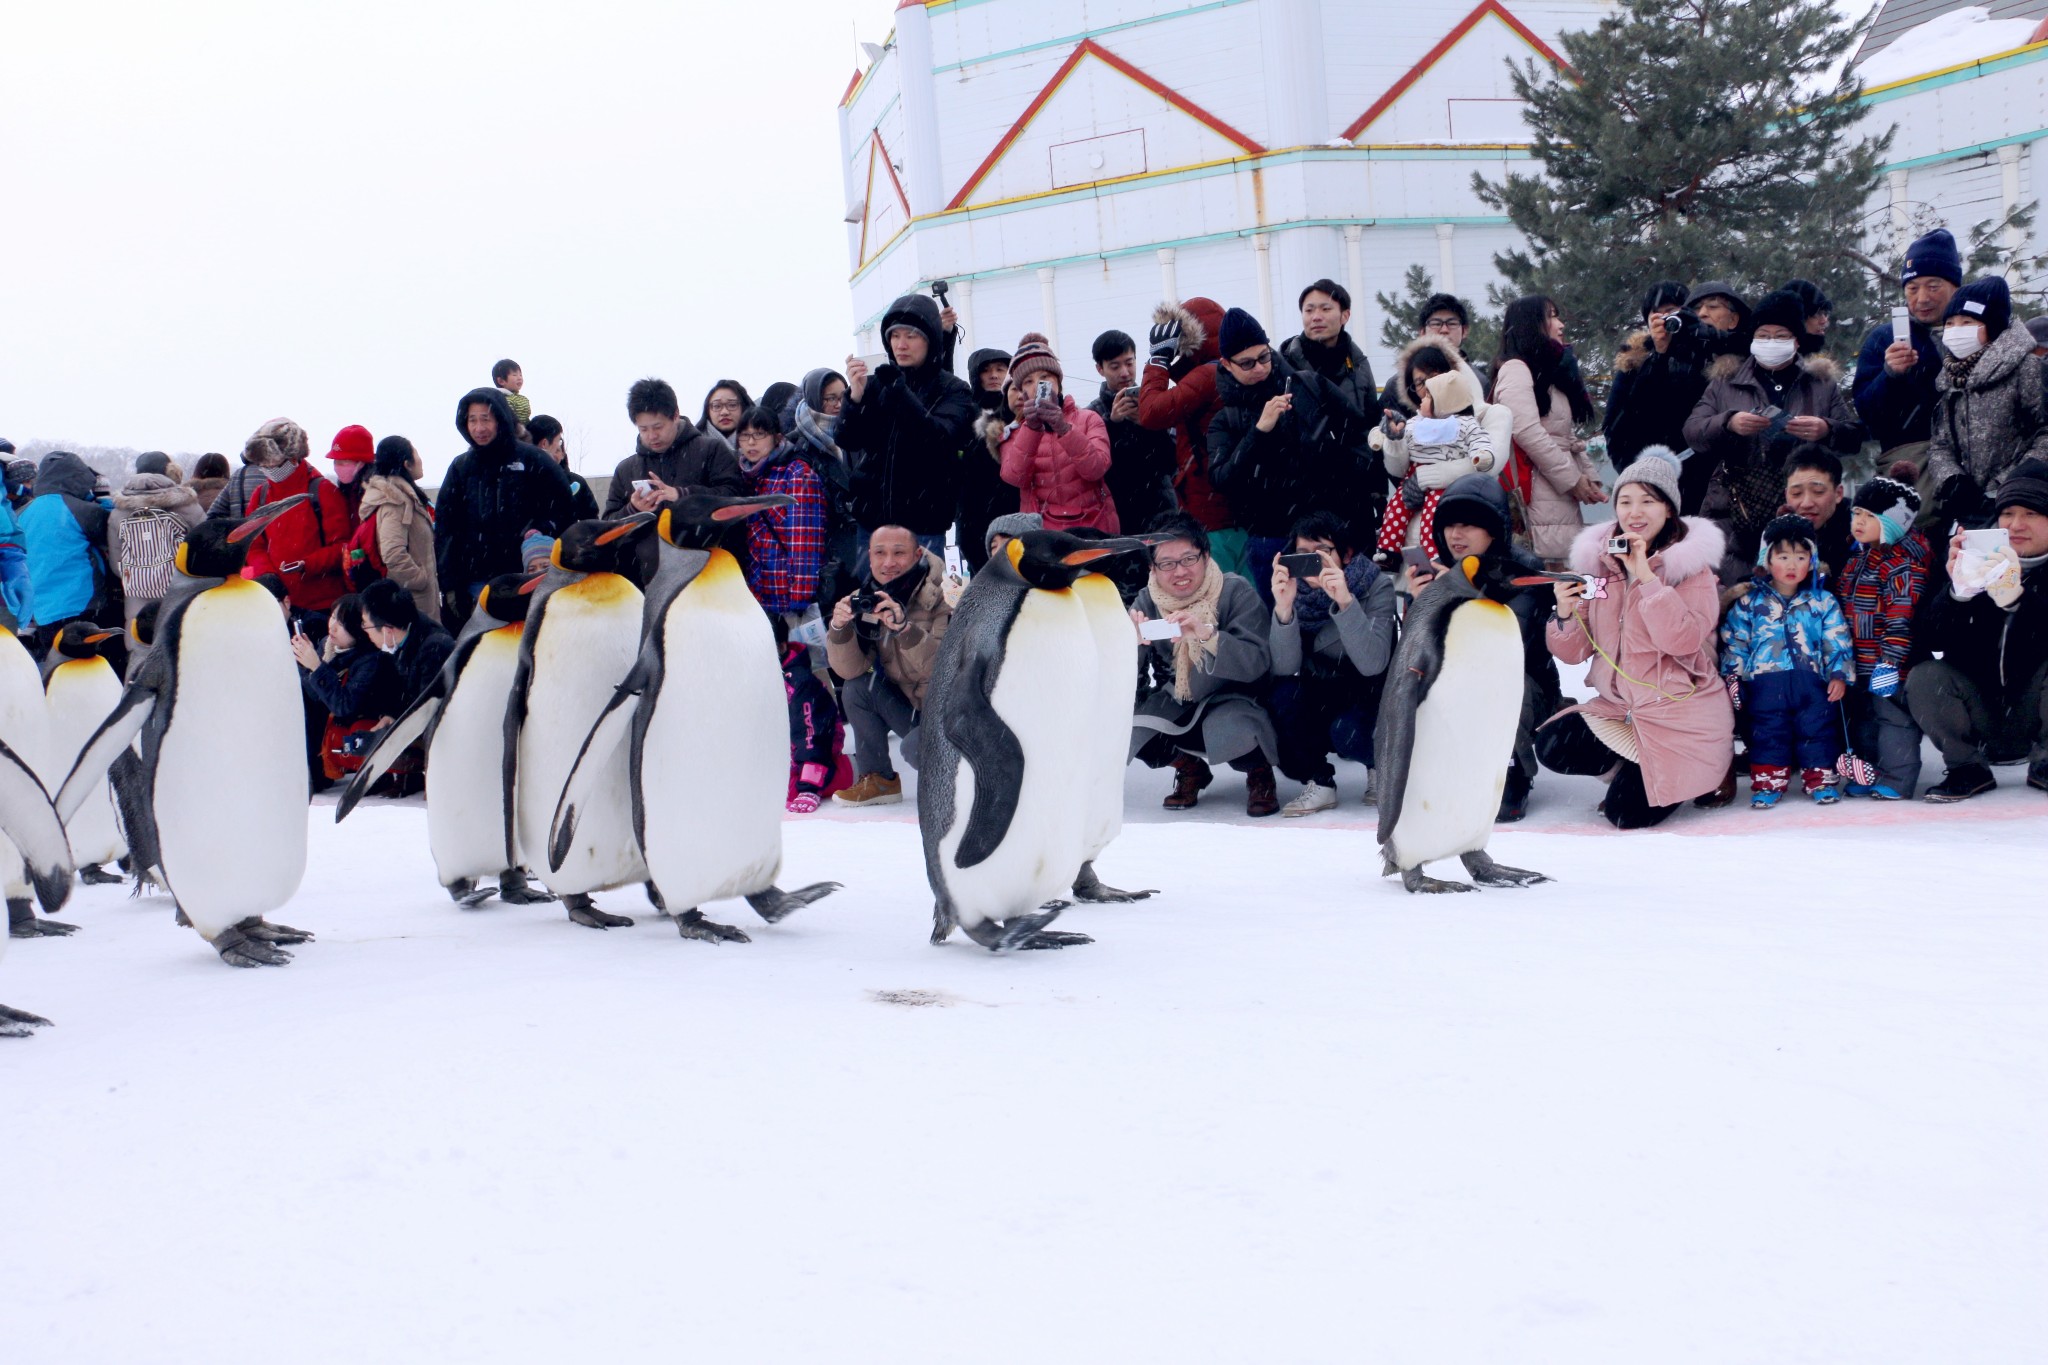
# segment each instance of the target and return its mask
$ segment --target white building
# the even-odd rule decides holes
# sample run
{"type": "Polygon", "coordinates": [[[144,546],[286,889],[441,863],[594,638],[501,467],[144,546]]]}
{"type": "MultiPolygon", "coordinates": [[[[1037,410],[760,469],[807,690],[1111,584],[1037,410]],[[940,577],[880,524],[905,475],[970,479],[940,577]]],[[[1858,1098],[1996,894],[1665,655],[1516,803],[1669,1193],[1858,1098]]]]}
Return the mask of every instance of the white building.
{"type": "Polygon", "coordinates": [[[1592,24],[1612,7],[1599,0],[1458,0],[1448,8],[1308,0],[902,0],[893,37],[840,101],[856,349],[881,351],[875,327],[892,298],[946,279],[970,346],[1012,347],[1026,330],[1046,332],[1073,378],[1092,377],[1086,351],[1096,334],[1113,326],[1140,335],[1160,298],[1205,295],[1254,310],[1277,340],[1294,333],[1298,290],[1323,275],[1343,282],[1355,298],[1351,331],[1384,371],[1374,290],[1397,291],[1406,267],[1421,263],[1442,287],[1479,299],[1513,231],[1471,192],[1474,170],[1496,179],[1529,153],[1505,63],[1510,59],[1555,67],[1558,32],[1592,24]]]}

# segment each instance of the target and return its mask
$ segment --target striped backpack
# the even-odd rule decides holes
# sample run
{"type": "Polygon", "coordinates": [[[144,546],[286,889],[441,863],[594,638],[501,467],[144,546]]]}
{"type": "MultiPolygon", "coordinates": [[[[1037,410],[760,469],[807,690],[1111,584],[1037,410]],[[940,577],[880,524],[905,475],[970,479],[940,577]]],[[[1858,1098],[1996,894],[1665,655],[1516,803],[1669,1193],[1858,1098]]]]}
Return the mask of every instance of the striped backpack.
{"type": "Polygon", "coordinates": [[[148,509],[127,517],[121,523],[119,541],[119,568],[124,596],[146,600],[163,597],[168,591],[176,549],[185,537],[185,525],[174,513],[159,509],[148,509]]]}

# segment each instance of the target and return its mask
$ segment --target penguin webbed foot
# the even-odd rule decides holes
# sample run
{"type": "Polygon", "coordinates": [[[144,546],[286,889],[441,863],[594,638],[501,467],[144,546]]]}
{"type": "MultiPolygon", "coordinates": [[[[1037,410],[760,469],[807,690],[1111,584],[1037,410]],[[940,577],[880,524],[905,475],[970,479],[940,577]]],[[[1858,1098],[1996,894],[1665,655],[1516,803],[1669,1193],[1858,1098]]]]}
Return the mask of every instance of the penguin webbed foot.
{"type": "Polygon", "coordinates": [[[81,884],[90,886],[97,885],[120,885],[125,879],[120,874],[108,871],[103,866],[96,864],[87,864],[77,869],[81,884]]]}
{"type": "Polygon", "coordinates": [[[560,897],[571,922],[590,928],[603,929],[631,927],[634,923],[629,917],[607,913],[597,909],[589,894],[576,893],[560,897]]]}
{"type": "Polygon", "coordinates": [[[7,903],[10,937],[19,939],[66,936],[77,931],[75,925],[38,917],[31,901],[25,898],[8,898],[7,903]]]}
{"type": "Polygon", "coordinates": [[[28,1037],[35,1028],[51,1026],[51,1021],[38,1015],[0,1005],[0,1037],[28,1037]]]}
{"type": "Polygon", "coordinates": [[[1049,950],[1094,943],[1093,938],[1084,934],[1072,932],[1040,930],[1016,945],[1018,950],[1049,950]]]}
{"type": "Polygon", "coordinates": [[[281,945],[296,945],[311,941],[314,937],[314,933],[285,925],[269,923],[260,916],[246,920],[236,927],[251,938],[265,943],[281,945]]]}
{"type": "Polygon", "coordinates": [[[1465,883],[1441,880],[1429,877],[1422,873],[1421,868],[1417,867],[1401,869],[1402,885],[1408,893],[1442,894],[1475,891],[1477,887],[1465,883]]]}
{"type": "Polygon", "coordinates": [[[1498,863],[1482,850],[1461,855],[1461,861],[1477,886],[1493,888],[1524,888],[1551,881],[1550,877],[1537,872],[1511,867],[1498,863]]]}
{"type": "Polygon", "coordinates": [[[1058,948],[1093,942],[1087,935],[1047,932],[1049,926],[1071,903],[1053,900],[1042,907],[1039,913],[1017,916],[1002,922],[985,921],[968,929],[969,936],[994,953],[1007,953],[1021,950],[1058,948]]]}
{"type": "Polygon", "coordinates": [[[689,909],[674,916],[679,934],[682,938],[711,942],[730,942],[751,943],[749,936],[735,926],[724,924],[709,920],[698,909],[689,909]]]}
{"type": "Polygon", "coordinates": [[[771,886],[763,891],[746,895],[745,900],[766,923],[776,924],[795,911],[824,898],[843,887],[841,883],[828,881],[812,884],[793,891],[784,891],[777,887],[771,886]]]}
{"type": "Polygon", "coordinates": [[[508,904],[521,905],[553,903],[557,898],[553,893],[529,880],[523,869],[511,867],[500,873],[496,893],[501,901],[508,904]]]}
{"type": "Polygon", "coordinates": [[[478,908],[492,896],[493,888],[479,886],[474,878],[462,878],[446,886],[452,901],[459,907],[466,910],[478,908]]]}
{"type": "Polygon", "coordinates": [[[1156,889],[1125,891],[1101,882],[1091,861],[1083,864],[1072,886],[1074,901],[1085,903],[1133,903],[1157,894],[1156,889]]]}
{"type": "Polygon", "coordinates": [[[288,965],[293,959],[293,955],[282,948],[249,934],[239,925],[225,931],[211,942],[221,959],[229,965],[241,968],[288,965]]]}

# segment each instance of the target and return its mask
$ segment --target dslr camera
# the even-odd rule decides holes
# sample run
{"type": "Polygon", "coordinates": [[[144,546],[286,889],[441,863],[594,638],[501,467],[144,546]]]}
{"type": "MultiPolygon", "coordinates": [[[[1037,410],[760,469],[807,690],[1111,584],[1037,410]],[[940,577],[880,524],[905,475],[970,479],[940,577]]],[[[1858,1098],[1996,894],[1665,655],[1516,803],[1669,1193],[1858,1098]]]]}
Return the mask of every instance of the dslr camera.
{"type": "Polygon", "coordinates": [[[873,640],[881,636],[882,626],[878,613],[879,593],[871,589],[860,589],[851,594],[851,605],[855,618],[854,624],[856,635],[864,639],[873,640]]]}

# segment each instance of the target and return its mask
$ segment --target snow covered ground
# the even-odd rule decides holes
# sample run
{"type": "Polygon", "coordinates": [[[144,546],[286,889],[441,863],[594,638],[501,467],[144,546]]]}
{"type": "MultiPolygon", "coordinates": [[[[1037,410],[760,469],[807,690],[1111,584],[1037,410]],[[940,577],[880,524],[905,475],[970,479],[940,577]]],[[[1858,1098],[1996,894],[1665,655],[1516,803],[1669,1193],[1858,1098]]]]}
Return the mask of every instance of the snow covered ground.
{"type": "Polygon", "coordinates": [[[933,949],[912,805],[790,821],[785,885],[837,877],[846,890],[772,929],[730,904],[752,945],[685,943],[626,893],[599,898],[640,922],[609,934],[571,926],[554,907],[454,910],[434,883],[418,806],[367,806],[338,829],[318,805],[306,887],[280,919],[319,931],[288,970],[230,971],[158,901],[80,891],[73,939],[17,942],[0,969],[0,999],[57,1021],[32,1041],[0,1043],[8,1148],[0,1307],[6,1361],[826,1361],[2009,1362],[2037,1358],[2048,1333],[2048,1075],[2044,1075],[2042,837],[2048,801],[2004,768],[2000,793],[1960,808],[1855,805],[1681,815],[1666,832],[1613,835],[1590,816],[1596,786],[1544,776],[1528,823],[1497,838],[1496,856],[1558,878],[1542,889],[1411,899],[1379,876],[1354,771],[1332,816],[1243,827],[1241,779],[1225,774],[1192,816],[1158,811],[1165,775],[1132,771],[1129,827],[1101,867],[1110,882],[1162,889],[1150,903],[1069,912],[1096,945],[998,959],[961,942],[933,949]]]}

